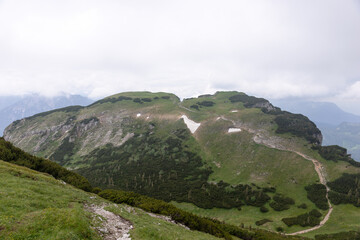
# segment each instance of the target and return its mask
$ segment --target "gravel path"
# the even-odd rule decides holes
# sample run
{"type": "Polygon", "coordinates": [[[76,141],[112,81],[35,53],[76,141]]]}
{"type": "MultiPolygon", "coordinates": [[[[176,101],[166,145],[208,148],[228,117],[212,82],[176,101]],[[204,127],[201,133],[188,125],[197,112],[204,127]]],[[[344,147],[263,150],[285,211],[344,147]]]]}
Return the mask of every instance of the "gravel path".
{"type": "Polygon", "coordinates": [[[101,206],[93,205],[93,204],[89,206],[85,206],[85,209],[96,214],[101,216],[103,218],[99,218],[103,223],[101,227],[97,227],[96,229],[100,232],[104,240],[131,240],[129,232],[133,227],[131,223],[132,222],[130,222],[111,212],[104,209],[105,205],[101,206]]]}

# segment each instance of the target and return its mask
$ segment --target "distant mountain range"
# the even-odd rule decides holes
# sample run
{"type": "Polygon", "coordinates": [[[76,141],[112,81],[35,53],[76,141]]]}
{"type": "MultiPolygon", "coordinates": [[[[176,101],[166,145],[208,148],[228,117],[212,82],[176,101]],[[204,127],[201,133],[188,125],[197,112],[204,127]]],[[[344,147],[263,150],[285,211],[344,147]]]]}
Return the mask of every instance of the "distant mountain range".
{"type": "Polygon", "coordinates": [[[338,145],[347,148],[349,152],[356,161],[360,161],[360,116],[348,113],[339,108],[336,104],[327,102],[298,101],[286,99],[284,100],[272,100],[273,104],[280,107],[284,110],[295,113],[300,113],[306,116],[311,120],[316,123],[317,126],[321,131],[323,135],[323,145],[338,145]]]}
{"type": "Polygon", "coordinates": [[[72,105],[81,105],[83,106],[88,105],[93,102],[91,99],[78,95],[74,95],[51,97],[46,97],[35,94],[22,97],[20,96],[0,97],[0,129],[1,135],[4,130],[11,122],[27,117],[31,116],[38,113],[72,105]]]}

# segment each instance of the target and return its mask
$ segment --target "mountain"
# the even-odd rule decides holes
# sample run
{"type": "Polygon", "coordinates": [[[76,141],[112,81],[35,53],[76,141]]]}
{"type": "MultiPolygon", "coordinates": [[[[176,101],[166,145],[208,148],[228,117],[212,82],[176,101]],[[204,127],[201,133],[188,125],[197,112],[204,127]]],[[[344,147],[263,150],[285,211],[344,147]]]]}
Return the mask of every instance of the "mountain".
{"type": "Polygon", "coordinates": [[[0,109],[3,109],[21,100],[23,98],[20,96],[0,96],[0,109]]]}
{"type": "Polygon", "coordinates": [[[68,106],[73,105],[87,105],[94,101],[79,95],[60,96],[54,97],[46,97],[33,94],[35,95],[31,95],[23,97],[0,97],[0,130],[1,132],[12,122],[16,120],[36,114],[42,112],[54,109],[68,106]]]}
{"type": "Polygon", "coordinates": [[[239,92],[218,92],[213,95],[205,95],[181,101],[177,96],[169,93],[129,92],[114,95],[98,101],[86,107],[74,106],[45,112],[14,122],[5,129],[4,138],[28,152],[51,160],[86,177],[92,185],[105,189],[114,189],[134,192],[170,202],[179,208],[235,225],[290,233],[301,234],[300,230],[307,230],[306,236],[313,237],[317,234],[357,230],[359,225],[352,220],[360,218],[357,178],[360,178],[360,166],[347,155],[346,149],[335,146],[321,147],[322,135],[316,125],[303,115],[286,112],[274,106],[267,99],[253,97],[239,92]],[[313,228],[323,220],[326,224],[320,228],[313,228]],[[341,218],[342,222],[336,222],[335,218],[341,218]]]}
{"type": "Polygon", "coordinates": [[[322,131],[324,136],[324,145],[338,145],[347,148],[353,159],[360,162],[360,122],[354,123],[345,122],[335,126],[331,126],[320,123],[317,124],[322,131]]]}
{"type": "Polygon", "coordinates": [[[288,100],[281,100],[273,101],[279,106],[291,112],[304,114],[310,118],[310,120],[314,121],[321,131],[323,135],[323,145],[338,145],[347,148],[349,152],[355,160],[360,162],[360,133],[359,129],[360,121],[360,116],[345,112],[336,105],[332,103],[324,102],[293,101],[286,99],[288,100]]]}

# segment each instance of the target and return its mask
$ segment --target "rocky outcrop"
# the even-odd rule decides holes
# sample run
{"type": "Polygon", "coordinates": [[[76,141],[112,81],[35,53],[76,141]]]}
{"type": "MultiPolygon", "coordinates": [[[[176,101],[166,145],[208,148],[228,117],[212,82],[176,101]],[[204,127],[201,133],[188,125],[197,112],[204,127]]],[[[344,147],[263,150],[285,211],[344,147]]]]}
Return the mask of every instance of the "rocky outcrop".
{"type": "Polygon", "coordinates": [[[270,102],[266,101],[262,102],[259,102],[253,105],[252,106],[252,107],[257,108],[266,109],[267,112],[268,110],[268,112],[276,110],[276,109],[270,102]]]}

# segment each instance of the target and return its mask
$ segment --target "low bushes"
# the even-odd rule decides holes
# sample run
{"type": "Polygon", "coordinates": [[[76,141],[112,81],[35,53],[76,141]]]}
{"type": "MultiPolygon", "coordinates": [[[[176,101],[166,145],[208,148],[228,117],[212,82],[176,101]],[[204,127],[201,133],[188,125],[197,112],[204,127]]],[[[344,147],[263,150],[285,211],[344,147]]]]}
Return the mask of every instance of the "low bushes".
{"type": "Polygon", "coordinates": [[[12,145],[11,143],[6,141],[2,138],[0,138],[0,159],[4,161],[19,165],[24,166],[37,171],[50,174],[57,179],[61,179],[67,183],[86,191],[91,191],[92,187],[89,182],[86,178],[78,174],[68,170],[53,162],[49,160],[33,156],[12,145]]]}
{"type": "Polygon", "coordinates": [[[279,194],[277,194],[273,197],[273,201],[269,204],[273,209],[277,211],[281,211],[286,210],[290,208],[290,205],[294,205],[295,203],[295,202],[292,198],[283,196],[279,194]]]}
{"type": "Polygon", "coordinates": [[[288,226],[299,225],[303,227],[310,226],[315,226],[319,224],[320,224],[320,217],[322,216],[320,212],[319,211],[314,209],[308,213],[302,214],[296,217],[287,218],[283,218],[282,221],[288,226]]]}
{"type": "Polygon", "coordinates": [[[307,198],[314,203],[320,209],[325,210],[329,209],[328,202],[326,196],[326,187],[322,184],[311,184],[313,185],[306,186],[305,189],[307,192],[307,198]]]}

